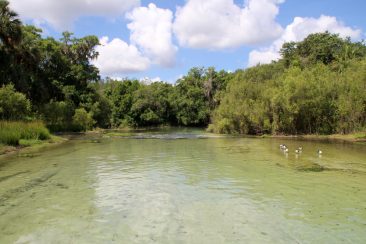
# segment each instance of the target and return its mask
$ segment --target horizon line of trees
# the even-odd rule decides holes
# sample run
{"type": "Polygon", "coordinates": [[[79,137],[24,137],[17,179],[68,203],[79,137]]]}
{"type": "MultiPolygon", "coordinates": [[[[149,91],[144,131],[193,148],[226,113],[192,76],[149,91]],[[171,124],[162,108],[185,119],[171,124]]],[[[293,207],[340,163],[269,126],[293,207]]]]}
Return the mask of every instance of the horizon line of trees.
{"type": "Polygon", "coordinates": [[[0,0],[0,120],[43,120],[51,131],[79,131],[91,129],[95,127],[110,128],[169,125],[188,126],[209,126],[209,130],[220,133],[260,134],[347,133],[366,129],[366,47],[364,42],[353,42],[348,38],[344,39],[328,32],[312,34],[300,42],[285,43],[281,51],[282,58],[275,62],[246,69],[239,69],[235,72],[217,71],[213,68],[193,68],[174,84],[159,82],[148,84],[132,79],[120,81],[100,78],[99,70],[90,62],[99,55],[94,49],[100,43],[95,35],[76,39],[70,32],[64,32],[60,41],[51,37],[43,38],[41,30],[33,26],[23,25],[15,12],[10,9],[8,1],[0,0]]]}

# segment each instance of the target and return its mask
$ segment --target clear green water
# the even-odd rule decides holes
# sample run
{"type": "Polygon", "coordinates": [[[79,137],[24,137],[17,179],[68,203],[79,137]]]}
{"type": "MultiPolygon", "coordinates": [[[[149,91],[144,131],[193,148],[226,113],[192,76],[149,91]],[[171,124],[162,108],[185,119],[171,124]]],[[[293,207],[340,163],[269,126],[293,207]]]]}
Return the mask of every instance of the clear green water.
{"type": "Polygon", "coordinates": [[[0,243],[300,243],[366,243],[366,145],[321,143],[305,141],[208,136],[198,131],[183,131],[178,132],[164,131],[152,133],[128,134],[124,136],[94,140],[85,137],[77,138],[61,146],[29,155],[18,155],[0,158],[0,243]],[[278,148],[280,143],[286,143],[291,150],[287,156],[278,148]],[[301,145],[304,149],[301,155],[296,156],[294,149],[301,145]],[[323,154],[320,158],[315,151],[322,148],[323,154]]]}

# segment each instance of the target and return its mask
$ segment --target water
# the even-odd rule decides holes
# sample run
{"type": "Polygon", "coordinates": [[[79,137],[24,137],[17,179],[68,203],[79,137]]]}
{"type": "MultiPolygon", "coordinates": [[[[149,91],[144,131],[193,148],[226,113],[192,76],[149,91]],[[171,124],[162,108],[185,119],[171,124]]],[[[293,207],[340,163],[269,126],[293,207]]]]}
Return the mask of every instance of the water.
{"type": "Polygon", "coordinates": [[[0,243],[301,243],[366,243],[366,145],[324,143],[304,141],[231,137],[208,135],[198,131],[159,131],[152,133],[131,133],[109,138],[77,138],[63,145],[41,152],[9,156],[0,158],[0,243]],[[278,147],[283,142],[290,148],[289,154],[284,154],[278,147]],[[304,148],[302,154],[296,155],[293,150],[300,145],[304,148]],[[319,147],[324,152],[320,158],[316,152],[319,147]]]}

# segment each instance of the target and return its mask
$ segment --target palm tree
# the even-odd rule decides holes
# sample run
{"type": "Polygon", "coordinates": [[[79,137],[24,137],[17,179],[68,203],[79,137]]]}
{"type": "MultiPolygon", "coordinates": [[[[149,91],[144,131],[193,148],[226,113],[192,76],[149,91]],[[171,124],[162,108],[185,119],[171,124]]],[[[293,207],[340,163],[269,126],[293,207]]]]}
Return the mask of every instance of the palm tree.
{"type": "Polygon", "coordinates": [[[18,18],[18,14],[10,9],[9,6],[9,2],[6,0],[0,0],[0,41],[5,47],[12,48],[20,43],[22,38],[22,31],[21,27],[22,23],[21,22],[18,18]]]}

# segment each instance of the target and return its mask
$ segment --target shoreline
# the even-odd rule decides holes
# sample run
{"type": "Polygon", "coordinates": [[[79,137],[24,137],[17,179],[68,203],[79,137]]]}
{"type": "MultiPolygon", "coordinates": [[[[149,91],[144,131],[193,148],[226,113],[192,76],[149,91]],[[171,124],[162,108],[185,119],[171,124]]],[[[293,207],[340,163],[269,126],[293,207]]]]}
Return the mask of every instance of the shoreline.
{"type": "MultiPolygon", "coordinates": [[[[220,134],[208,132],[206,127],[203,131],[210,134],[224,135],[233,136],[239,136],[258,138],[265,138],[288,139],[306,140],[336,142],[361,143],[366,143],[366,131],[347,134],[339,134],[323,135],[315,134],[293,135],[280,135],[282,134],[274,135],[269,134],[259,135],[255,135],[233,134],[220,134]]],[[[89,131],[85,132],[86,135],[98,134],[111,136],[115,135],[118,136],[122,134],[128,133],[141,132],[146,132],[150,130],[168,129],[172,129],[176,128],[180,129],[185,128],[189,129],[190,128],[198,128],[196,127],[183,127],[166,126],[162,127],[145,127],[136,129],[132,128],[107,129],[101,129],[89,131]]]]}
{"type": "MultiPolygon", "coordinates": [[[[321,135],[312,134],[304,135],[271,135],[267,134],[263,135],[239,135],[242,136],[247,136],[255,138],[270,138],[279,139],[317,141],[336,142],[355,143],[359,143],[366,144],[366,132],[357,132],[359,133],[343,134],[321,135]]],[[[5,145],[0,144],[0,158],[10,155],[17,154],[26,154],[30,153],[30,154],[34,151],[62,144],[70,140],[70,135],[74,135],[73,133],[62,133],[57,135],[52,135],[51,139],[44,141],[39,141],[33,144],[25,146],[17,146],[17,147],[5,145]]],[[[75,133],[75,135],[104,135],[112,136],[115,134],[119,135],[119,130],[122,133],[126,133],[135,131],[139,131],[143,132],[148,130],[152,128],[140,128],[137,130],[124,129],[100,129],[83,132],[79,133],[75,133]]],[[[234,135],[232,134],[225,134],[228,135],[234,135]]],[[[158,127],[153,129],[159,129],[158,127]]]]}
{"type": "Polygon", "coordinates": [[[18,146],[0,145],[0,159],[3,157],[15,154],[22,154],[33,153],[34,151],[54,146],[57,146],[62,144],[68,141],[69,139],[64,137],[53,135],[52,135],[50,139],[43,141],[37,141],[37,143],[25,146],[18,146]]]}
{"type": "Polygon", "coordinates": [[[315,134],[301,135],[263,135],[258,137],[267,138],[288,139],[296,139],[312,141],[319,141],[338,142],[359,143],[366,143],[366,132],[357,132],[359,133],[343,134],[319,135],[315,134]]]}

